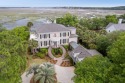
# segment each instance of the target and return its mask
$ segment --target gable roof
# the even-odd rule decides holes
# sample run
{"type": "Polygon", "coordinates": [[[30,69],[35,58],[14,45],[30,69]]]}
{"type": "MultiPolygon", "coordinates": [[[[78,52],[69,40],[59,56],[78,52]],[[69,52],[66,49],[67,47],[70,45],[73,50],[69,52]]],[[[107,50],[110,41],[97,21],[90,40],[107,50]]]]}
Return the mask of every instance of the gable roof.
{"type": "Polygon", "coordinates": [[[76,42],[71,42],[70,45],[75,44],[75,46],[77,46],[77,47],[74,48],[71,52],[69,52],[70,57],[73,59],[74,62],[77,62],[77,60],[76,57],[80,59],[81,58],[84,59],[85,57],[94,56],[94,55],[103,55],[97,51],[93,49],[86,49],[86,48],[84,48],[82,45],[77,44],[76,42]],[[78,55],[76,56],[74,55],[74,53],[78,53],[78,55]],[[75,43],[76,43],[76,44],[75,43]],[[77,44],[77,45],[76,44],[77,44]],[[78,46],[77,45],[78,45],[78,46]]]}
{"type": "Polygon", "coordinates": [[[117,30],[125,30],[125,24],[114,24],[114,28],[117,30]]]}
{"type": "Polygon", "coordinates": [[[109,23],[106,27],[106,29],[112,26],[114,23],[109,23]]]}
{"type": "Polygon", "coordinates": [[[75,53],[80,53],[78,56],[78,58],[83,58],[88,56],[92,56],[91,55],[87,50],[87,49],[80,45],[72,51],[75,53]]]}
{"type": "Polygon", "coordinates": [[[52,23],[48,24],[39,24],[32,27],[32,28],[36,28],[36,32],[38,33],[42,33],[55,32],[68,31],[70,31],[68,28],[63,25],[59,24],[52,23]]]}
{"type": "Polygon", "coordinates": [[[111,26],[115,28],[115,29],[120,31],[121,30],[125,30],[125,24],[117,24],[109,23],[106,28],[107,29],[111,27],[111,26]]]}

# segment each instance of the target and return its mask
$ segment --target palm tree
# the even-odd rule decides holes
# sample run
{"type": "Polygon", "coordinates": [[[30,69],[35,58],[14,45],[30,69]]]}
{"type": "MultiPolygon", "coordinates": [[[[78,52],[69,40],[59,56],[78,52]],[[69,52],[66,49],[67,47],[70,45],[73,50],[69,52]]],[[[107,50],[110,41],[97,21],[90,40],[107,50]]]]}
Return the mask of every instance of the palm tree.
{"type": "Polygon", "coordinates": [[[27,25],[27,27],[31,28],[33,25],[33,23],[32,22],[28,22],[27,25]]]}
{"type": "Polygon", "coordinates": [[[36,70],[41,66],[37,64],[33,64],[27,71],[26,77],[27,76],[30,74],[34,73],[34,75],[37,74],[38,71],[36,70]]]}
{"type": "Polygon", "coordinates": [[[34,77],[33,78],[34,79],[34,83],[37,83],[38,82],[38,83],[55,83],[56,82],[55,75],[56,75],[55,70],[54,70],[54,65],[50,64],[50,63],[44,63],[44,64],[42,64],[41,66],[37,66],[37,67],[35,66],[35,68],[33,67],[34,69],[31,68],[30,71],[27,72],[31,72],[27,74],[27,75],[34,71],[34,77]],[[38,68],[37,67],[38,67],[38,68]],[[37,69],[36,68],[37,68],[37,69]]]}
{"type": "Polygon", "coordinates": [[[54,74],[55,76],[55,71],[53,69],[45,67],[44,67],[40,69],[42,70],[41,71],[35,75],[34,76],[34,80],[35,82],[39,81],[39,83],[55,83],[56,80],[55,79],[54,74]]]}

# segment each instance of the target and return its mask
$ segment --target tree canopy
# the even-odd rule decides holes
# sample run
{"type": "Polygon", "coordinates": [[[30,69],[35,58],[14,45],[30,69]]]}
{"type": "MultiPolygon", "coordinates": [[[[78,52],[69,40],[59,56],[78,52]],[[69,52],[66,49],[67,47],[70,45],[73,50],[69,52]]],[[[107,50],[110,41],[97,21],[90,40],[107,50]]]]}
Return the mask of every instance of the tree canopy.
{"type": "Polygon", "coordinates": [[[25,70],[26,64],[26,55],[25,57],[26,53],[28,44],[28,41],[29,33],[26,27],[18,27],[12,30],[7,30],[0,32],[0,73],[1,71],[0,76],[0,83],[21,83],[21,77],[20,77],[22,72],[25,70]]]}
{"type": "Polygon", "coordinates": [[[56,21],[58,24],[62,24],[66,26],[75,26],[78,22],[78,18],[76,16],[72,15],[69,13],[65,14],[62,18],[57,18],[56,21]]]}
{"type": "Polygon", "coordinates": [[[101,42],[97,42],[101,45],[96,45],[101,47],[98,49],[105,50],[107,52],[108,56],[102,57],[104,56],[94,56],[86,58],[82,61],[77,63],[76,65],[75,74],[76,74],[74,78],[74,82],[77,83],[124,83],[125,81],[125,71],[124,73],[125,69],[125,46],[124,48],[125,44],[124,42],[125,40],[125,32],[114,32],[110,34],[108,34],[105,36],[100,36],[99,38],[100,40],[99,41],[101,42]]]}
{"type": "Polygon", "coordinates": [[[107,83],[109,79],[109,74],[111,67],[112,64],[111,63],[108,58],[104,58],[103,56],[95,55],[97,56],[89,57],[86,58],[82,61],[77,63],[76,65],[75,74],[76,74],[74,78],[74,82],[77,83],[107,83]]]}
{"type": "Polygon", "coordinates": [[[118,23],[118,20],[116,15],[108,15],[104,18],[106,18],[106,25],[108,25],[110,23],[118,23]]]}

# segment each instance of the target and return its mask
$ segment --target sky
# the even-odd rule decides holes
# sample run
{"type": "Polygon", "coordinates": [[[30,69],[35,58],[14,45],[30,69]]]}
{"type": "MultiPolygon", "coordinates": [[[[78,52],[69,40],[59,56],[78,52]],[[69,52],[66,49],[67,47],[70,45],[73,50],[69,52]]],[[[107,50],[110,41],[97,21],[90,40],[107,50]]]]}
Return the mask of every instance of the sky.
{"type": "Polygon", "coordinates": [[[71,7],[108,7],[121,6],[125,6],[125,0],[0,0],[0,7],[62,7],[66,6],[71,7]]]}

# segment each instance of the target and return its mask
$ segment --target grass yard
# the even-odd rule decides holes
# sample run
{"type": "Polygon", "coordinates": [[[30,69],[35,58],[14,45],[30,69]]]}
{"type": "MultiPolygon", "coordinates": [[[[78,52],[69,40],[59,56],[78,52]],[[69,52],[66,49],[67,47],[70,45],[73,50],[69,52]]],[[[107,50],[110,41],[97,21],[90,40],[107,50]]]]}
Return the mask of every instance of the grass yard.
{"type": "Polygon", "coordinates": [[[28,65],[37,64],[41,64],[45,62],[47,62],[47,60],[43,59],[33,59],[29,61],[30,64],[28,65]]]}
{"type": "Polygon", "coordinates": [[[33,59],[31,55],[26,55],[28,56],[27,61],[27,65],[26,70],[33,64],[41,64],[45,62],[47,62],[47,60],[45,58],[41,59],[42,58],[37,58],[33,59]]]}

